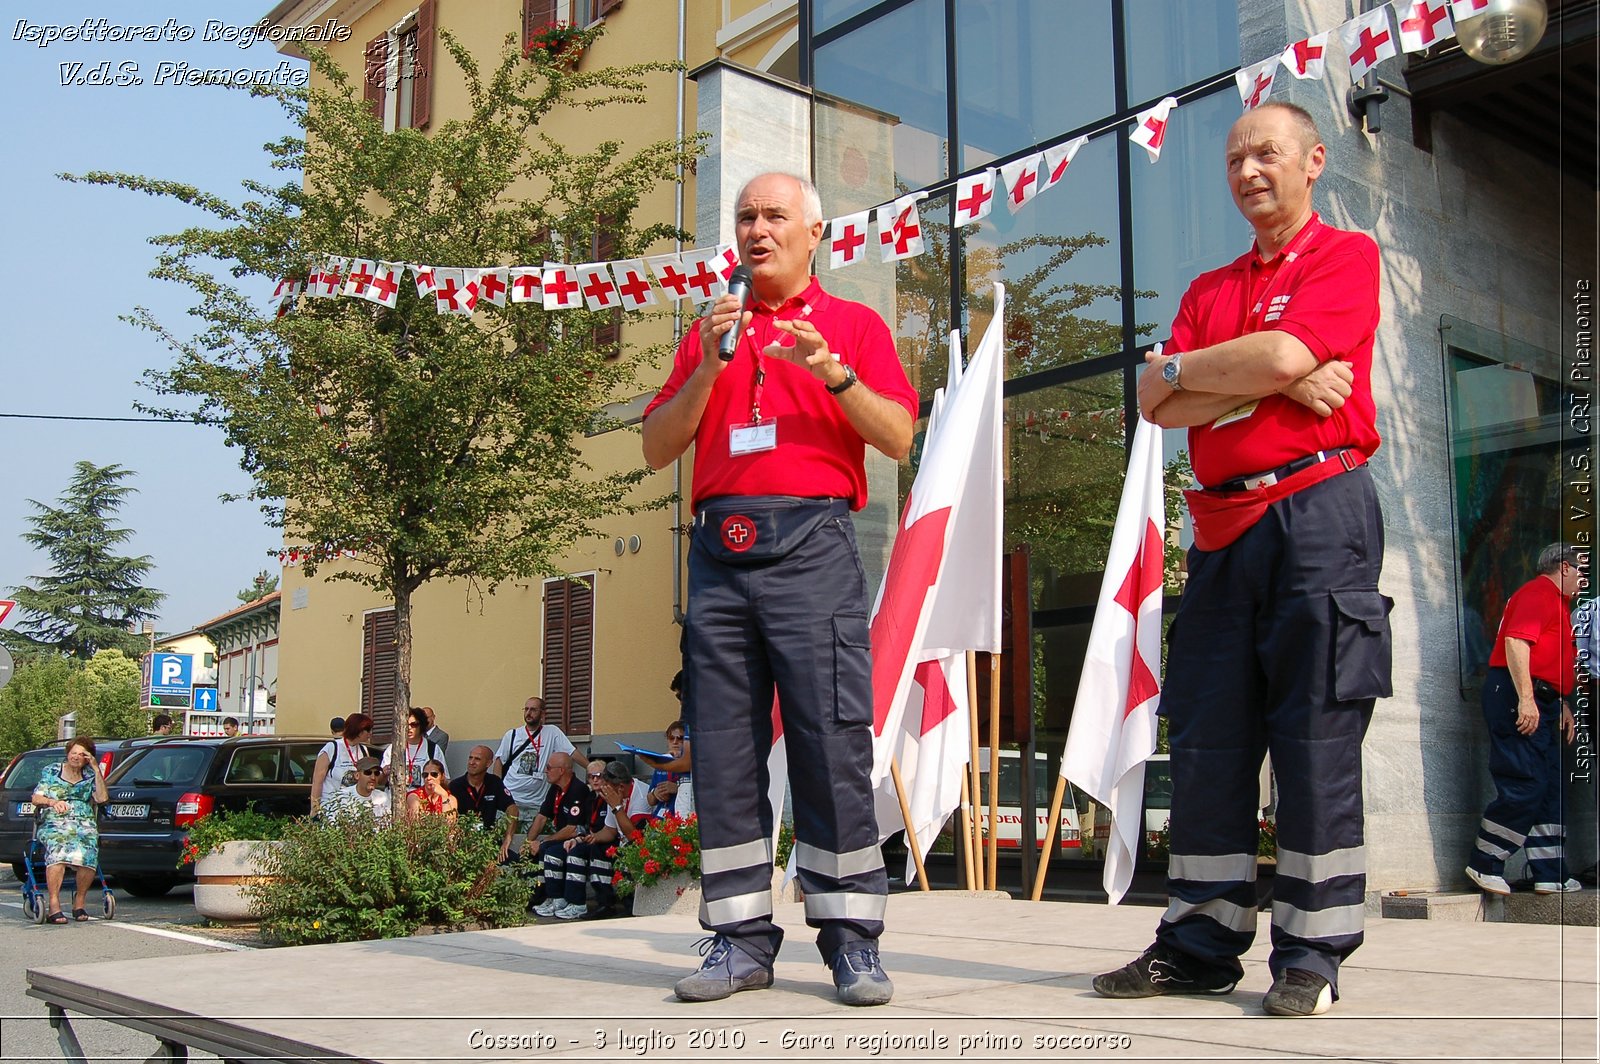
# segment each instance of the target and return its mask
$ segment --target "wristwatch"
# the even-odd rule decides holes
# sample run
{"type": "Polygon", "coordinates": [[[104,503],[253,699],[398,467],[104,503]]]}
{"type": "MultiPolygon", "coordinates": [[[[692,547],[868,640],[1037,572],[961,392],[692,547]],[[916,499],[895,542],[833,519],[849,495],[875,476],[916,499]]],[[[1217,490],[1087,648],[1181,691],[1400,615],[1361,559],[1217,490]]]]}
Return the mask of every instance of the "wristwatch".
{"type": "Polygon", "coordinates": [[[828,392],[836,396],[841,394],[855,385],[858,381],[858,377],[853,367],[846,365],[844,369],[845,377],[839,384],[826,386],[828,392]]]}
{"type": "Polygon", "coordinates": [[[1179,380],[1181,369],[1181,352],[1170,357],[1163,366],[1161,372],[1163,380],[1174,391],[1184,390],[1179,380]]]}

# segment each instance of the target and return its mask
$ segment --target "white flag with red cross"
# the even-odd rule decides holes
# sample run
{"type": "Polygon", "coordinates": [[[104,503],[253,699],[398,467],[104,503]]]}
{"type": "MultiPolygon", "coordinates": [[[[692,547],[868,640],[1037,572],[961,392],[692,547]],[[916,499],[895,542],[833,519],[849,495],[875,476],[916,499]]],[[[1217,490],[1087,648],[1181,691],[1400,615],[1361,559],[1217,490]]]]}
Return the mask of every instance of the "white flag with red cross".
{"type": "Polygon", "coordinates": [[[270,301],[270,306],[277,307],[289,302],[296,298],[301,290],[302,282],[295,278],[286,276],[277,280],[270,301]]]}
{"type": "Polygon", "coordinates": [[[1490,0],[1451,0],[1451,12],[1454,22],[1458,23],[1484,13],[1488,10],[1490,0]]]}
{"type": "Polygon", "coordinates": [[[542,278],[542,293],[544,309],[548,311],[573,309],[581,304],[580,283],[572,266],[568,264],[546,262],[543,267],[542,278]]]}
{"type": "Polygon", "coordinates": [[[346,297],[366,298],[367,290],[374,276],[376,261],[357,258],[351,261],[340,293],[346,297]]]}
{"type": "Polygon", "coordinates": [[[718,275],[720,286],[716,294],[719,297],[725,293],[734,271],[741,264],[736,246],[732,243],[725,243],[718,246],[709,261],[711,267],[718,275]]]}
{"type": "Polygon", "coordinates": [[[992,209],[996,176],[994,168],[986,168],[980,172],[958,179],[956,187],[954,224],[958,227],[973,224],[988,216],[992,209]]]}
{"type": "Polygon", "coordinates": [[[870,212],[864,211],[831,220],[828,225],[829,268],[835,270],[852,265],[865,259],[869,232],[870,212]]]}
{"type": "Polygon", "coordinates": [[[333,298],[337,296],[344,282],[344,275],[349,259],[336,256],[327,256],[324,261],[319,274],[319,282],[315,289],[308,289],[307,295],[316,298],[333,298]]]}
{"type": "Polygon", "coordinates": [[[374,265],[371,279],[362,297],[373,303],[392,309],[396,308],[399,289],[403,273],[402,264],[380,261],[374,265]]]}
{"type": "Polygon", "coordinates": [[[1398,54],[1397,46],[1389,24],[1388,7],[1384,6],[1362,13],[1339,27],[1340,38],[1350,63],[1350,73],[1353,81],[1359,81],[1380,62],[1398,54]]]}
{"type": "Polygon", "coordinates": [[[1321,33],[1295,43],[1286,48],[1280,57],[1283,67],[1298,79],[1304,80],[1324,78],[1326,68],[1326,51],[1331,31],[1321,33]]]}
{"type": "Polygon", "coordinates": [[[479,296],[477,282],[474,271],[455,268],[434,268],[436,309],[439,314],[471,315],[479,296]]]}
{"type": "Polygon", "coordinates": [[[621,306],[621,299],[612,281],[606,262],[578,264],[575,268],[585,305],[591,310],[612,310],[621,306]]]}
{"type": "Polygon", "coordinates": [[[1064,177],[1070,164],[1077,153],[1088,141],[1088,136],[1080,136],[1066,142],[1046,148],[1043,153],[1043,166],[1041,170],[1041,191],[1051,188],[1064,177]]]}
{"type": "Polygon", "coordinates": [[[508,274],[509,300],[512,304],[524,303],[542,303],[542,271],[540,267],[522,266],[510,267],[508,274]]]}
{"type": "Polygon", "coordinates": [[[479,270],[479,298],[485,303],[496,306],[504,306],[508,302],[509,290],[510,268],[506,266],[498,266],[479,270]]]}
{"type": "Polygon", "coordinates": [[[871,627],[874,713],[874,783],[882,838],[904,827],[890,769],[898,757],[915,835],[926,849],[960,799],[961,769],[969,759],[965,655],[968,650],[997,652],[1001,637],[1002,473],[1002,401],[1005,292],[995,285],[995,312],[969,364],[962,370],[959,333],[951,333],[950,383],[936,397],[916,477],[909,494],[874,611],[871,627]]]}
{"type": "Polygon", "coordinates": [[[1134,128],[1129,137],[1130,141],[1146,150],[1152,163],[1158,161],[1167,133],[1170,113],[1177,105],[1177,98],[1169,96],[1165,98],[1151,108],[1136,115],[1134,128]]]}
{"type": "Polygon", "coordinates": [[[1043,160],[1042,150],[1003,165],[999,171],[1002,182],[1007,190],[1006,201],[1009,211],[1014,214],[1029,202],[1041,190],[1040,170],[1043,160]]]}
{"type": "Polygon", "coordinates": [[[409,268],[415,281],[418,298],[426,298],[433,295],[437,286],[437,281],[434,267],[425,265],[411,264],[409,268]]]}
{"type": "Polygon", "coordinates": [[[642,258],[615,261],[610,264],[613,277],[622,305],[629,310],[639,310],[656,302],[653,286],[649,282],[647,268],[642,258]]]}
{"type": "Polygon", "coordinates": [[[1434,47],[1455,36],[1454,26],[1450,13],[1448,0],[1395,0],[1392,4],[1399,29],[1400,48],[1407,53],[1422,51],[1434,47]]]}
{"type": "Polygon", "coordinates": [[[920,224],[919,202],[926,197],[926,193],[914,193],[899,198],[892,203],[879,206],[875,213],[882,262],[896,261],[922,254],[925,249],[925,243],[920,224]]]}
{"type": "Polygon", "coordinates": [[[697,304],[717,299],[726,286],[719,270],[722,261],[719,248],[691,250],[683,255],[683,265],[689,297],[697,304]]]}
{"type": "Polygon", "coordinates": [[[1145,762],[1156,749],[1165,539],[1161,429],[1139,417],[1068,734],[1060,773],[1108,811],[1113,819],[1102,883],[1112,905],[1121,901],[1131,880],[1143,819],[1145,762]]]}
{"type": "Polygon", "coordinates": [[[1242,68],[1234,75],[1244,110],[1254,109],[1267,101],[1271,94],[1280,60],[1280,56],[1274,55],[1266,60],[1248,67],[1242,68]]]}
{"type": "Polygon", "coordinates": [[[679,300],[689,297],[688,276],[681,257],[673,253],[648,257],[644,260],[668,300],[679,300]]]}

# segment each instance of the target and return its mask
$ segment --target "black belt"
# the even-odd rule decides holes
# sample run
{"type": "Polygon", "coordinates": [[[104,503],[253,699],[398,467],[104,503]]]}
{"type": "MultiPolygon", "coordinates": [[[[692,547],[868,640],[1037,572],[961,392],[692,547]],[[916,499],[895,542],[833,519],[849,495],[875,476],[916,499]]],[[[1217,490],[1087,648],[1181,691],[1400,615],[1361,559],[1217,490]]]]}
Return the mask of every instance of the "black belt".
{"type": "Polygon", "coordinates": [[[1296,473],[1333,459],[1341,459],[1347,471],[1354,467],[1342,457],[1352,450],[1348,447],[1338,447],[1304,456],[1272,470],[1224,482],[1213,490],[1227,492],[1254,490],[1274,484],[1296,473]]]}

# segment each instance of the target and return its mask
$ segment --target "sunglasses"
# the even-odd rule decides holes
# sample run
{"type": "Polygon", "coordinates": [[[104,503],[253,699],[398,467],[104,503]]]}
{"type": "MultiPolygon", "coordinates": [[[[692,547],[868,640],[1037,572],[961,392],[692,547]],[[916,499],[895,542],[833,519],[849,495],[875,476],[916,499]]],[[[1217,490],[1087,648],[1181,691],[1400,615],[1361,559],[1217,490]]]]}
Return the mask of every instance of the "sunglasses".
{"type": "Polygon", "coordinates": [[[685,736],[681,734],[673,734],[666,737],[670,742],[684,741],[685,736]]]}
{"type": "Polygon", "coordinates": [[[440,778],[443,774],[439,772],[426,772],[422,775],[429,778],[440,778]]]}
{"type": "Polygon", "coordinates": [[[362,770],[362,774],[370,776],[378,776],[382,775],[384,770],[380,768],[374,769],[362,770]]]}

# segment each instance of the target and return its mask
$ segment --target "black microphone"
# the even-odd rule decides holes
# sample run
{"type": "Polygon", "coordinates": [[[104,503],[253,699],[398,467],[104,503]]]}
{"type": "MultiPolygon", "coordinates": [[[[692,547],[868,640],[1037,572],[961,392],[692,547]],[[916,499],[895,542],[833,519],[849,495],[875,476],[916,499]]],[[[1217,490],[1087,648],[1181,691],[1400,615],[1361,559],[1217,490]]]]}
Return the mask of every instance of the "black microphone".
{"type": "Polygon", "coordinates": [[[741,264],[734,269],[728,283],[728,293],[739,298],[739,317],[734,320],[733,327],[720,337],[718,347],[719,358],[726,363],[733,360],[742,328],[742,316],[749,304],[751,292],[752,276],[750,269],[746,266],[741,264]]]}

